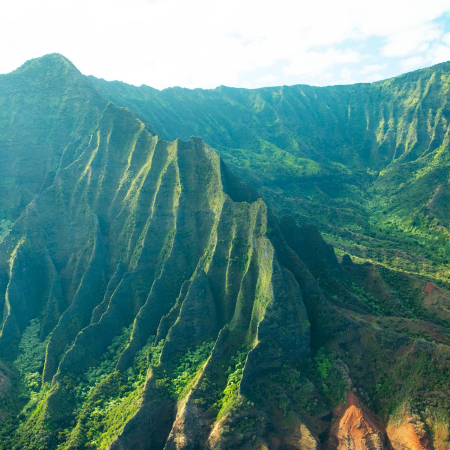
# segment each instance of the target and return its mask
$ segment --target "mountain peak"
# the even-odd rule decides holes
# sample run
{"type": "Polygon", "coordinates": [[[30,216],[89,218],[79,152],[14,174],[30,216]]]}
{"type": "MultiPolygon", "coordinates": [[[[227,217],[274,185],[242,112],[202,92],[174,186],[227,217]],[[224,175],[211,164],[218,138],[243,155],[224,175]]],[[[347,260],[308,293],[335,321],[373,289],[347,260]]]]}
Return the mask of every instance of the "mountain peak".
{"type": "Polygon", "coordinates": [[[30,59],[17,69],[10,73],[19,74],[24,74],[31,70],[36,71],[40,74],[47,73],[62,74],[66,75],[71,72],[81,75],[81,73],[71,61],[64,56],[58,53],[52,53],[36,58],[30,59]]]}

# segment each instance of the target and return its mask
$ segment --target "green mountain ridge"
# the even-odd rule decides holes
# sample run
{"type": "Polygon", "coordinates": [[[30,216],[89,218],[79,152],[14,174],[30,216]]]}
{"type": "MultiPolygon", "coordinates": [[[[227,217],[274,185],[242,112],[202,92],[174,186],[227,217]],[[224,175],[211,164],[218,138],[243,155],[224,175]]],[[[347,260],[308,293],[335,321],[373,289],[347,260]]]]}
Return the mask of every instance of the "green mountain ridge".
{"type": "Polygon", "coordinates": [[[159,91],[85,77],[62,55],[46,55],[0,78],[0,186],[0,312],[0,448],[7,450],[146,449],[364,449],[450,448],[450,291],[404,271],[446,279],[447,181],[447,63],[373,85],[320,88],[297,86],[248,91],[221,87],[213,91],[173,89],[159,91]],[[345,254],[340,262],[313,222],[346,251],[383,264],[356,264],[345,254]],[[390,253],[369,253],[388,245],[390,253]]]}
{"type": "MultiPolygon", "coordinates": [[[[30,203],[1,245],[3,279],[7,279],[3,323],[0,345],[3,360],[12,364],[26,380],[42,374],[41,398],[24,407],[31,414],[21,413],[27,419],[14,431],[13,448],[80,448],[113,443],[111,448],[143,445],[141,440],[154,446],[170,445],[171,416],[177,397],[181,400],[185,389],[203,372],[202,382],[219,383],[212,392],[202,393],[202,401],[220,413],[220,396],[228,381],[221,373],[204,374],[209,367],[222,363],[244,348],[253,348],[253,362],[244,365],[243,380],[258,378],[258,366],[264,356],[264,375],[290,360],[301,360],[310,354],[307,315],[299,286],[292,274],[278,263],[271,242],[265,236],[268,220],[266,207],[250,187],[245,187],[227,171],[216,154],[198,139],[169,143],[149,134],[142,123],[129,112],[108,104],[87,147],[66,149],[52,185],[30,203]],[[104,421],[117,432],[131,419],[138,433],[124,429],[119,437],[109,430],[92,429],[92,398],[99,396],[105,403],[111,397],[102,398],[102,389],[128,407],[127,417],[105,414],[104,421]],[[161,384],[177,369],[173,365],[188,348],[207,348],[213,357],[209,366],[194,366],[194,374],[174,385],[161,384]],[[38,372],[28,372],[31,361],[24,364],[24,339],[37,324],[37,340],[45,343],[45,358],[40,363],[32,358],[38,372]],[[122,334],[128,342],[114,365],[92,381],[90,372],[101,363],[104,354],[122,334]],[[143,350],[164,341],[159,359],[146,382],[145,372],[137,372],[136,359],[143,350]],[[157,422],[154,430],[140,427],[140,416],[149,414],[157,422]],[[248,199],[235,202],[226,191],[248,199]],[[285,322],[280,328],[278,318],[281,313],[285,322]],[[264,336],[264,321],[271,334],[264,336]],[[214,362],[214,352],[224,353],[214,362]],[[78,410],[77,421],[73,423],[73,412],[78,410]],[[208,343],[216,339],[218,343],[212,348],[208,343]]],[[[298,262],[303,277],[308,277],[306,269],[298,262]]],[[[203,387],[197,382],[189,396],[203,387]]],[[[138,363],[147,367],[141,356],[138,363]]]]}
{"type": "Polygon", "coordinates": [[[377,83],[345,86],[315,87],[303,85],[249,90],[223,87],[211,90],[166,89],[162,91],[90,78],[107,98],[138,113],[159,135],[169,138],[198,135],[215,148],[240,176],[256,186],[270,206],[279,213],[294,214],[299,221],[315,222],[337,249],[366,260],[448,281],[448,222],[443,208],[428,208],[435,192],[445,186],[449,177],[448,166],[448,127],[449,119],[448,98],[450,63],[444,63],[377,83]]]}
{"type": "MultiPolygon", "coordinates": [[[[28,73],[31,80],[39,80],[47,65],[60,79],[62,86],[73,78],[82,88],[69,91],[68,100],[77,105],[83,105],[84,111],[56,109],[66,117],[73,136],[55,136],[62,149],[71,142],[70,138],[76,136],[79,117],[97,116],[108,101],[136,112],[150,130],[165,139],[188,139],[193,135],[200,136],[219,153],[238,175],[255,186],[272,209],[278,214],[293,214],[298,221],[315,223],[340,254],[348,253],[362,261],[370,261],[444,282],[448,282],[448,222],[445,207],[433,200],[436,192],[443,190],[448,180],[448,110],[447,106],[449,63],[444,63],[377,83],[346,86],[314,87],[302,85],[250,90],[222,87],[212,90],[171,88],[161,91],[145,86],[138,87],[83,76],[61,55],[51,55],[29,62],[17,71],[0,78],[15,79],[17,73],[28,73]],[[61,68],[71,68],[71,78],[63,77],[61,68]]],[[[10,217],[14,208],[8,207],[3,220],[14,220],[32,196],[28,188],[26,193],[11,193],[5,198],[18,204],[14,217],[10,217]]],[[[9,169],[2,189],[13,189],[15,178],[11,178],[11,163],[6,162],[1,166],[9,169]]],[[[39,180],[42,186],[47,175],[51,177],[55,168],[43,168],[42,177],[33,177],[33,183],[39,180]]],[[[43,151],[26,147],[23,164],[32,159],[28,157],[34,151],[43,151]]],[[[35,123],[52,114],[42,115],[37,109],[35,123]]],[[[23,96],[30,90],[29,82],[25,82],[23,96]]],[[[55,144],[45,145],[45,153],[55,144]]]]}

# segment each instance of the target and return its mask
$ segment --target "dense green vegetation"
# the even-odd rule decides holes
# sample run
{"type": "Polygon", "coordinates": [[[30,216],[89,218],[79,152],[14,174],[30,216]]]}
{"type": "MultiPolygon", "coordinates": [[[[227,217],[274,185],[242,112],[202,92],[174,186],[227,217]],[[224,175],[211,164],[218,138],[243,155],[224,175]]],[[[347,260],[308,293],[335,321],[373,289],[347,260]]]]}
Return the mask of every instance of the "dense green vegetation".
{"type": "Polygon", "coordinates": [[[115,337],[107,350],[102,356],[102,360],[99,365],[90,368],[80,380],[74,382],[74,389],[76,390],[75,427],[66,429],[59,437],[61,448],[106,448],[122,430],[126,423],[136,412],[140,406],[147,372],[149,364],[157,365],[164,341],[153,346],[154,337],[137,353],[131,366],[123,373],[115,370],[115,366],[130,337],[131,327],[123,329],[121,334],[115,337]]]}
{"type": "Polygon", "coordinates": [[[450,317],[448,215],[449,186],[448,98],[450,65],[444,64],[374,84],[320,88],[297,86],[249,90],[220,87],[214,90],[154,89],[85,77],[61,55],[48,55],[0,77],[0,191],[0,272],[0,450],[152,449],[315,449],[335,446],[336,425],[351,392],[384,424],[413,420],[436,450],[450,449],[450,317]]]}
{"type": "Polygon", "coordinates": [[[163,391],[165,396],[178,400],[187,395],[193,383],[200,373],[203,365],[209,356],[214,346],[214,342],[209,343],[205,343],[193,349],[188,349],[185,355],[169,364],[171,365],[165,370],[160,378],[156,380],[156,387],[163,391]]]}

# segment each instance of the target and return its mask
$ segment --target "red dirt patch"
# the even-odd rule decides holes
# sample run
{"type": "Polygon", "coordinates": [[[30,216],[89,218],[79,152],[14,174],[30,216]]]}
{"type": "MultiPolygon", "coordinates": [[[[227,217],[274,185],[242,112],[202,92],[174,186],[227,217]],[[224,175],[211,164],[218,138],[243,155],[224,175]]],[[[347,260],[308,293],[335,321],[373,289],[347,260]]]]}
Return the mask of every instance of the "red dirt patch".
{"type": "Polygon", "coordinates": [[[428,296],[433,291],[441,292],[441,291],[437,286],[430,282],[426,282],[424,286],[424,290],[428,296]]]}
{"type": "Polygon", "coordinates": [[[331,438],[329,444],[329,449],[345,450],[349,448],[356,450],[381,450],[387,448],[391,448],[387,444],[386,432],[382,424],[372,411],[363,404],[356,395],[351,392],[348,397],[346,408],[338,407],[335,413],[338,417],[330,431],[331,438]]]}
{"type": "Polygon", "coordinates": [[[394,450],[430,450],[433,448],[426,437],[424,425],[413,418],[407,416],[403,422],[403,423],[397,426],[388,425],[387,429],[387,433],[394,450]]]}

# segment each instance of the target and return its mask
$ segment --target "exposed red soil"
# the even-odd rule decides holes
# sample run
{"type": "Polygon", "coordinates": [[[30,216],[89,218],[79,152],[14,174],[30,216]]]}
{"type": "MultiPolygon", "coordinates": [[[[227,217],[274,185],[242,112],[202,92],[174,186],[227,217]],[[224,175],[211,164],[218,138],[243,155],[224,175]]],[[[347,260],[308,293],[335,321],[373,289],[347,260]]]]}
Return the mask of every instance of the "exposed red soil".
{"type": "Polygon", "coordinates": [[[433,291],[441,292],[441,291],[437,286],[430,282],[426,282],[424,286],[424,290],[427,294],[428,295],[433,291]]]}
{"type": "Polygon", "coordinates": [[[337,418],[330,431],[329,449],[346,450],[378,450],[391,449],[387,437],[385,428],[373,412],[363,404],[361,400],[352,392],[348,395],[346,407],[342,406],[335,411],[337,418]]]}
{"type": "Polygon", "coordinates": [[[394,450],[432,450],[433,446],[429,442],[426,436],[424,425],[408,416],[404,420],[399,426],[388,425],[387,430],[388,436],[394,450]]]}

